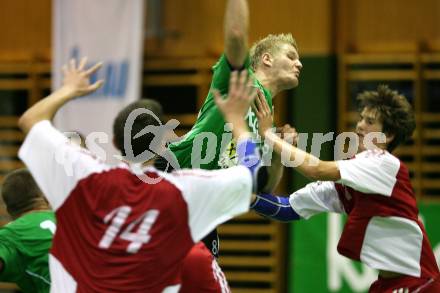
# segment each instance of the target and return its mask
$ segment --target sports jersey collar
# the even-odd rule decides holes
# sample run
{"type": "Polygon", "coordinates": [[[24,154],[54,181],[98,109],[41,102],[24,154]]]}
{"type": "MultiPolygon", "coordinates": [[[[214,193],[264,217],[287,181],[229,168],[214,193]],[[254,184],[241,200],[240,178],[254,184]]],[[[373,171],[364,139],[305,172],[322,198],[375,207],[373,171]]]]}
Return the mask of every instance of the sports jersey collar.
{"type": "Polygon", "coordinates": [[[118,165],[117,164],[118,168],[127,169],[131,171],[133,173],[137,175],[141,175],[147,172],[153,172],[158,173],[158,171],[154,166],[150,165],[143,166],[143,164],[141,163],[131,163],[123,160],[122,157],[123,156],[118,156],[121,160],[119,164],[118,165]]]}

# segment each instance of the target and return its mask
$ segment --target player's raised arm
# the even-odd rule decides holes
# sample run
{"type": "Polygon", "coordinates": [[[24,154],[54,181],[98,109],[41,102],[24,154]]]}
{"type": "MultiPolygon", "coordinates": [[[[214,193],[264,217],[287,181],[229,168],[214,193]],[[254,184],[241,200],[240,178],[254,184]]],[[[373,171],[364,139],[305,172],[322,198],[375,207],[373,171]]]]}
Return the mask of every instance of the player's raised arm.
{"type": "Polygon", "coordinates": [[[37,103],[25,112],[20,118],[17,124],[26,135],[34,125],[39,122],[45,120],[52,120],[57,111],[67,102],[74,98],[90,94],[102,86],[104,80],[100,80],[92,84],[90,82],[90,76],[100,68],[103,65],[99,62],[87,70],[85,67],[87,63],[87,58],[83,58],[77,66],[75,59],[72,59],[68,65],[63,66],[62,71],[63,69],[64,78],[62,87],[52,93],[48,96],[37,103]]]}
{"type": "Polygon", "coordinates": [[[69,144],[67,138],[60,131],[53,127],[50,121],[54,116],[60,107],[75,97],[86,95],[94,91],[102,85],[103,81],[90,84],[90,76],[101,66],[100,62],[86,70],[87,61],[84,57],[78,65],[73,59],[70,64],[63,67],[64,78],[62,87],[57,90],[31,107],[19,118],[18,126],[27,135],[19,151],[19,157],[26,165],[40,188],[45,195],[54,210],[58,209],[69,195],[72,187],[76,186],[78,181],[92,173],[107,168],[105,164],[99,163],[91,156],[85,152],[79,151],[79,147],[69,144]]]}
{"type": "Polygon", "coordinates": [[[234,68],[239,69],[242,67],[246,57],[248,49],[248,39],[249,17],[249,10],[247,0],[227,0],[224,23],[225,45],[225,54],[230,65],[234,68]]]}
{"type": "Polygon", "coordinates": [[[255,108],[259,123],[260,128],[259,129],[260,134],[266,141],[274,145],[274,151],[279,154],[282,154],[283,150],[289,152],[289,159],[293,161],[300,158],[302,163],[295,167],[295,169],[310,179],[314,180],[329,181],[336,181],[341,179],[340,171],[335,161],[323,161],[308,153],[292,145],[279,137],[271,131],[272,125],[272,117],[268,109],[268,105],[265,99],[258,97],[256,103],[257,107],[255,108]]]}

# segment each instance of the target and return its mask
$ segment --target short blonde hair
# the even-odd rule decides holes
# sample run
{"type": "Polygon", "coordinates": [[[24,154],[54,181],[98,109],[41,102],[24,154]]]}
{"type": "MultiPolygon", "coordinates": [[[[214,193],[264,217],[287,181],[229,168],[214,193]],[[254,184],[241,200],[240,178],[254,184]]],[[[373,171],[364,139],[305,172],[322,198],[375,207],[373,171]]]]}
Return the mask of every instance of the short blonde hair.
{"type": "Polygon", "coordinates": [[[264,38],[254,43],[250,50],[250,60],[252,69],[254,70],[258,67],[261,58],[264,53],[268,53],[273,55],[277,53],[279,49],[282,44],[289,44],[293,46],[297,50],[298,50],[296,41],[290,33],[285,34],[281,34],[273,35],[275,34],[270,34],[264,38]]]}

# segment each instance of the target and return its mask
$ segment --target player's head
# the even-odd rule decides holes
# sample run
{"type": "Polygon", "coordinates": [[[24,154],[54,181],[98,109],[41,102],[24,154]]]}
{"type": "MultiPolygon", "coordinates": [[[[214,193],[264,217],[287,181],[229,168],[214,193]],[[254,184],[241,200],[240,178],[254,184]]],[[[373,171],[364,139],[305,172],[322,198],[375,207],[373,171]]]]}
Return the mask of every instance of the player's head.
{"type": "Polygon", "coordinates": [[[299,82],[298,80],[302,65],[299,59],[298,48],[295,40],[290,33],[288,34],[268,35],[268,36],[256,42],[252,47],[250,51],[251,65],[254,71],[256,72],[261,70],[272,77],[277,80],[278,86],[281,89],[290,89],[296,87],[299,82]]]}
{"type": "Polygon", "coordinates": [[[1,189],[2,198],[10,215],[14,219],[27,212],[34,210],[49,209],[49,206],[47,202],[32,176],[28,170],[23,168],[11,172],[4,178],[1,189]]]}
{"type": "Polygon", "coordinates": [[[147,133],[136,138],[133,137],[148,126],[159,126],[163,120],[162,117],[163,113],[161,105],[156,101],[149,99],[142,99],[128,105],[119,112],[116,117],[113,124],[114,146],[121,152],[123,156],[126,156],[126,151],[124,147],[124,134],[126,139],[130,139],[133,155],[137,156],[149,148],[151,142],[155,136],[153,133],[147,133]],[[134,111],[139,109],[143,111],[147,110],[148,113],[141,113],[138,115],[134,111]],[[125,133],[126,122],[128,127],[128,132],[125,133]],[[135,120],[130,121],[129,117],[133,118],[135,120]]]}
{"type": "Polygon", "coordinates": [[[360,151],[365,150],[363,139],[365,135],[371,132],[381,132],[385,134],[387,141],[383,144],[377,144],[378,146],[391,152],[398,146],[403,143],[411,137],[415,129],[415,119],[412,107],[405,97],[396,91],[392,90],[387,85],[380,85],[376,91],[366,91],[358,95],[357,99],[359,104],[360,119],[356,126],[356,132],[359,136],[360,140],[360,151]]]}

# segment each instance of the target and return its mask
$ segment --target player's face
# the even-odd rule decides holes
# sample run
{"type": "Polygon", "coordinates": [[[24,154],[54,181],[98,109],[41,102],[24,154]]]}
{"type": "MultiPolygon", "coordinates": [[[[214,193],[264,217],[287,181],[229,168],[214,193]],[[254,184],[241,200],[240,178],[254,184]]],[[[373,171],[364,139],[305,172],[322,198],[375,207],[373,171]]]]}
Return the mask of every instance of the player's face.
{"type": "Polygon", "coordinates": [[[280,88],[285,89],[289,89],[297,87],[299,82],[299,77],[302,67],[297,50],[293,46],[289,44],[282,44],[279,50],[273,57],[272,68],[272,72],[276,77],[278,81],[280,88]]]}
{"type": "MultiPolygon", "coordinates": [[[[359,146],[358,151],[361,152],[367,150],[366,144],[364,141],[366,135],[373,132],[380,133],[383,131],[383,125],[378,113],[376,109],[364,108],[360,114],[359,120],[356,126],[356,133],[359,138],[359,146]]],[[[373,144],[382,149],[386,149],[386,143],[379,143],[377,139],[373,138],[372,141],[373,144]]]]}

